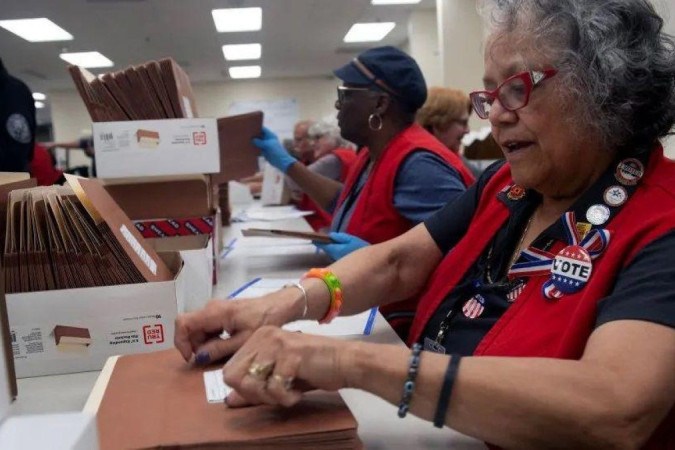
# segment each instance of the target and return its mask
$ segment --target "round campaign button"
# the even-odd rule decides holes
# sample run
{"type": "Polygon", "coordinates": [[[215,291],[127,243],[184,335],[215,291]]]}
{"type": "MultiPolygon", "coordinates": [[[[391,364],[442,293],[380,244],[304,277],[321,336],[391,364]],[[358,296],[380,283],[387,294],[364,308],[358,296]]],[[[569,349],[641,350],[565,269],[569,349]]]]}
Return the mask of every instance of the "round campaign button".
{"type": "Polygon", "coordinates": [[[608,207],[604,205],[600,204],[595,204],[588,208],[586,213],[586,217],[587,221],[594,225],[601,225],[605,223],[609,219],[610,215],[610,211],[608,207]]]}
{"type": "Polygon", "coordinates": [[[564,294],[571,294],[579,291],[587,284],[592,272],[592,261],[588,252],[582,246],[568,246],[561,250],[554,258],[551,273],[551,280],[553,284],[558,290],[564,294]]]}
{"type": "Polygon", "coordinates": [[[615,174],[615,178],[623,185],[636,185],[643,176],[644,174],[644,167],[641,161],[635,158],[627,158],[618,163],[615,174]]]}
{"type": "Polygon", "coordinates": [[[628,196],[627,190],[623,187],[618,185],[614,185],[607,188],[604,193],[603,198],[606,204],[613,207],[617,207],[623,204],[627,200],[628,196]]]}

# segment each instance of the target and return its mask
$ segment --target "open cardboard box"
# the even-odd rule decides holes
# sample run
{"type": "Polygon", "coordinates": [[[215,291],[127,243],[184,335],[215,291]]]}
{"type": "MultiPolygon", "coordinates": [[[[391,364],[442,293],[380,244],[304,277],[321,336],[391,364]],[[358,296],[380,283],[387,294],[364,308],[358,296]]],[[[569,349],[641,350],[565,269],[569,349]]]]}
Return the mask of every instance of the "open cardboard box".
{"type": "Polygon", "coordinates": [[[186,288],[182,260],[178,251],[159,254],[173,274],[175,279],[166,281],[75,289],[69,289],[11,294],[6,295],[7,306],[16,373],[18,378],[55,374],[100,370],[109,356],[121,354],[149,352],[173,347],[174,322],[178,312],[184,309],[186,288]],[[65,339],[76,337],[81,339],[65,339]]]}

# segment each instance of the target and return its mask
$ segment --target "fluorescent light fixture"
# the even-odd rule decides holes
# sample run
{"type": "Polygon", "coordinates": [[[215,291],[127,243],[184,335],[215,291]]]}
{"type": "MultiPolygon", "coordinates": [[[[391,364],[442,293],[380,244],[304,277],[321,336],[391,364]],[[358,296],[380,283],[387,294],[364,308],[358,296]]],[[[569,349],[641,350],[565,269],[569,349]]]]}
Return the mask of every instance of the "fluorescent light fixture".
{"type": "Polygon", "coordinates": [[[40,109],[44,108],[45,104],[43,102],[39,101],[35,101],[34,104],[36,109],[40,109]]]}
{"type": "Polygon", "coordinates": [[[91,52],[63,53],[59,54],[60,58],[71,64],[85,68],[91,68],[110,67],[114,65],[112,61],[97,51],[93,51],[91,52]]]}
{"type": "Polygon", "coordinates": [[[376,23],[357,23],[352,26],[345,36],[343,40],[348,43],[351,42],[373,42],[382,40],[396,25],[394,22],[378,22],[376,23]]]}
{"type": "Polygon", "coordinates": [[[234,79],[253,78],[259,78],[261,75],[261,66],[239,66],[237,67],[231,67],[228,69],[230,77],[234,79]]]}
{"type": "Polygon", "coordinates": [[[388,5],[407,4],[416,4],[421,2],[421,0],[372,0],[371,4],[376,5],[388,5]]]}
{"type": "Polygon", "coordinates": [[[230,32],[257,31],[262,28],[262,8],[258,7],[250,8],[234,8],[216,9],[212,10],[212,14],[216,28],[218,32],[230,32]]]}
{"type": "Polygon", "coordinates": [[[46,100],[46,95],[42,93],[38,92],[35,92],[31,95],[33,95],[33,99],[38,101],[42,101],[46,100]]]}
{"type": "Polygon", "coordinates": [[[224,45],[222,48],[225,59],[229,61],[240,60],[244,60],[261,59],[261,44],[257,43],[251,44],[242,44],[224,45]]]}
{"type": "Polygon", "coordinates": [[[59,41],[72,40],[73,36],[47,18],[33,18],[31,19],[5,20],[0,21],[0,26],[22,38],[30,42],[38,42],[59,41]]]}

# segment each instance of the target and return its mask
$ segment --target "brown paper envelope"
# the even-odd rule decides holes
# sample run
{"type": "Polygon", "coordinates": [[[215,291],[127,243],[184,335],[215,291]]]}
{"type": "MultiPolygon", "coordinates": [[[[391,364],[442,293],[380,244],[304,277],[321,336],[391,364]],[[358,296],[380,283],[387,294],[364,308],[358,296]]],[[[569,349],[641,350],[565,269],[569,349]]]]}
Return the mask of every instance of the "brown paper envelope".
{"type": "Polygon", "coordinates": [[[243,236],[249,237],[253,237],[257,236],[266,237],[288,238],[305,239],[325,243],[332,243],[333,241],[329,235],[323,233],[294,231],[290,230],[270,229],[249,228],[241,230],[243,236]]]}
{"type": "Polygon", "coordinates": [[[214,185],[224,184],[231,180],[237,180],[252,175],[258,171],[258,158],[261,152],[252,142],[253,138],[261,135],[263,122],[263,114],[259,111],[217,119],[220,153],[220,173],[212,175],[212,180],[214,185]]]}
{"type": "Polygon", "coordinates": [[[144,91],[145,96],[149,99],[149,105],[157,119],[164,119],[168,117],[165,112],[158,95],[155,91],[147,70],[145,66],[139,65],[134,67],[134,70],[137,74],[144,91]]]}
{"type": "Polygon", "coordinates": [[[172,58],[166,58],[159,61],[163,81],[169,97],[174,113],[177,118],[183,118],[198,117],[193,93],[189,79],[181,67],[172,58]]]}
{"type": "Polygon", "coordinates": [[[120,245],[135,267],[143,277],[145,281],[168,281],[174,278],[173,274],[150,246],[145,241],[130,220],[113,200],[97,180],[79,178],[66,174],[67,181],[90,216],[97,225],[105,223],[111,233],[115,238],[115,243],[120,245]]]}
{"type": "Polygon", "coordinates": [[[161,70],[158,62],[154,61],[151,61],[145,64],[145,66],[150,80],[154,90],[162,105],[164,112],[164,116],[168,118],[177,118],[174,112],[165,86],[162,80],[161,70]]]}
{"type": "Polygon", "coordinates": [[[92,99],[87,81],[84,78],[79,67],[77,66],[71,65],[68,66],[68,70],[79,94],[84,103],[88,113],[92,121],[99,121],[99,110],[92,99]]]}
{"type": "Polygon", "coordinates": [[[129,119],[127,115],[117,101],[111,94],[103,82],[99,78],[94,78],[90,83],[91,87],[100,101],[105,107],[111,121],[125,121],[129,119]]]}
{"type": "Polygon", "coordinates": [[[134,98],[131,100],[136,102],[139,106],[139,109],[142,113],[145,120],[151,120],[160,119],[159,114],[154,111],[151,100],[143,84],[137,71],[133,67],[129,67],[123,71],[123,72],[130,84],[134,98]]]}
{"type": "Polygon", "coordinates": [[[134,110],[133,106],[120,86],[117,80],[112,73],[107,73],[102,75],[101,80],[105,86],[121,107],[127,117],[127,120],[140,120],[140,115],[134,110]]]}
{"type": "MultiPolygon", "coordinates": [[[[37,185],[37,180],[34,178],[29,178],[29,173],[18,173],[2,172],[0,175],[0,218],[4,218],[7,214],[7,209],[8,193],[14,190],[29,188],[37,185]]],[[[0,219],[0,240],[0,250],[4,248],[5,226],[7,223],[0,219]]]]}
{"type": "MultiPolygon", "coordinates": [[[[306,394],[301,402],[292,408],[262,406],[243,408],[226,408],[221,404],[209,404],[206,399],[203,377],[204,369],[195,369],[186,364],[176,349],[165,351],[120,357],[116,362],[97,414],[97,422],[102,450],[117,448],[218,448],[242,448],[246,446],[269,448],[276,442],[285,444],[284,448],[315,448],[320,448],[324,445],[313,446],[312,441],[322,445],[322,438],[331,437],[349,448],[355,448],[346,441],[357,442],[356,434],[357,422],[338,393],[315,392],[306,394]],[[129,405],[143,405],[143,408],[130,408],[129,405]]],[[[221,366],[214,366],[206,370],[212,370],[221,366]]]]}
{"type": "Polygon", "coordinates": [[[132,110],[134,114],[133,120],[146,120],[147,116],[144,112],[144,108],[141,100],[136,95],[125,73],[121,71],[113,72],[112,76],[125,97],[127,102],[131,105],[132,110]]]}

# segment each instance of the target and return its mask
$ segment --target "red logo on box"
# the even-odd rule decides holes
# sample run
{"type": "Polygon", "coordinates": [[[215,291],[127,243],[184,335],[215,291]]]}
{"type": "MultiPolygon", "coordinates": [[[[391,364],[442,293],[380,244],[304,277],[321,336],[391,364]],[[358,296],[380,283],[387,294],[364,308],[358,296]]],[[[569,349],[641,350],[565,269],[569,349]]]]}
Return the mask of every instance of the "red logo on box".
{"type": "Polygon", "coordinates": [[[194,145],[206,145],[207,143],[207,136],[206,132],[193,132],[193,137],[194,145]]]}
{"type": "Polygon", "coordinates": [[[143,326],[144,341],[146,345],[151,344],[159,344],[164,342],[163,324],[157,324],[151,325],[143,326]]]}

